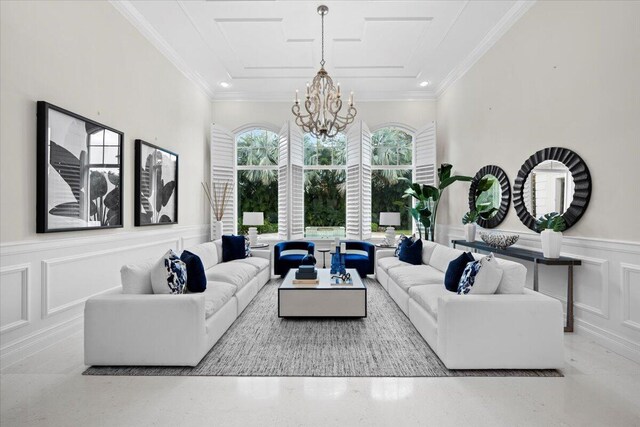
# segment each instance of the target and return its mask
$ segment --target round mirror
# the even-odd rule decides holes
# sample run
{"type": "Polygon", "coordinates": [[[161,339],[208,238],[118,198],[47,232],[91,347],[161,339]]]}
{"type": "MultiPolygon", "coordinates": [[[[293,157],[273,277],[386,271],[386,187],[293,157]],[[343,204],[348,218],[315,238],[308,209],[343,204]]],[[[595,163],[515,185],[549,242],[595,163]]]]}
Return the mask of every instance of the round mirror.
{"type": "Polygon", "coordinates": [[[502,222],[507,214],[511,198],[511,190],[508,178],[504,170],[497,166],[493,165],[489,165],[480,169],[476,174],[471,182],[469,193],[469,209],[478,212],[477,224],[482,227],[487,228],[494,228],[502,222]]]}
{"type": "Polygon", "coordinates": [[[565,220],[567,229],[577,222],[586,209],[589,201],[591,189],[591,181],[588,168],[581,158],[573,151],[558,147],[551,147],[539,151],[533,155],[522,165],[514,186],[514,206],[521,221],[529,228],[536,231],[535,220],[543,215],[554,212],[561,214],[565,220]]]}

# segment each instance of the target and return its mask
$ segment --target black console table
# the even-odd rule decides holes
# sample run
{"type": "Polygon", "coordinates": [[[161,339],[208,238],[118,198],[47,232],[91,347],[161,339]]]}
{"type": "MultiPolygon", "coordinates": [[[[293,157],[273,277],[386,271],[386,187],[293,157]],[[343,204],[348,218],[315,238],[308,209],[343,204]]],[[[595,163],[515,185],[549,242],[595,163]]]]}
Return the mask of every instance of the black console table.
{"type": "Polygon", "coordinates": [[[458,245],[489,252],[509,257],[521,259],[533,262],[534,266],[533,291],[538,291],[538,268],[539,264],[547,265],[568,266],[567,297],[567,307],[565,332],[573,332],[574,328],[573,323],[573,267],[581,265],[581,260],[573,258],[560,256],[562,257],[554,259],[544,257],[542,252],[521,248],[510,247],[505,249],[495,248],[483,242],[478,241],[474,242],[469,242],[465,240],[451,240],[454,248],[458,245]]]}

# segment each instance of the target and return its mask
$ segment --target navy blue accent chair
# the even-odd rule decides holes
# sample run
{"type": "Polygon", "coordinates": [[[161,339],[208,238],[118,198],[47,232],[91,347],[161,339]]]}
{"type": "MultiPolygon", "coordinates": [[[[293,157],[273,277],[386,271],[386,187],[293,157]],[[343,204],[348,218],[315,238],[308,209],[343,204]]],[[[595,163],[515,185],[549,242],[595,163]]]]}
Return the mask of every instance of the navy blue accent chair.
{"type": "Polygon", "coordinates": [[[313,242],[303,241],[284,241],[286,242],[281,242],[274,245],[274,273],[284,278],[290,269],[297,269],[301,264],[302,260],[306,255],[308,253],[314,255],[315,245],[313,242]],[[289,250],[306,251],[306,253],[294,254],[286,254],[282,255],[284,252],[289,250]]]}
{"type": "Polygon", "coordinates": [[[345,267],[348,269],[356,269],[361,277],[364,278],[369,274],[373,274],[375,266],[375,248],[374,244],[368,242],[347,240],[342,242],[346,243],[347,252],[345,256],[345,267]],[[353,250],[361,251],[364,253],[348,253],[353,250]]]}

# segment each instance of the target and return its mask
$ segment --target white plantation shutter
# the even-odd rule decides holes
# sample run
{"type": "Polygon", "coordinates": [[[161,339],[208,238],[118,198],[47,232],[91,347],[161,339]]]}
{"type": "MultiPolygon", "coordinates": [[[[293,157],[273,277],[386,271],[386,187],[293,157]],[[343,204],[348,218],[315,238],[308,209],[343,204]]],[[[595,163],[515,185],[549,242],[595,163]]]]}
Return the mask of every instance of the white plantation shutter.
{"type": "MultiPolygon", "coordinates": [[[[432,122],[417,131],[414,140],[414,162],[413,181],[422,185],[436,185],[436,123],[432,122]]],[[[420,227],[424,236],[425,231],[421,224],[415,224],[414,220],[414,227],[420,227]]]]}
{"type": "Polygon", "coordinates": [[[280,239],[304,239],[304,200],[303,143],[303,135],[298,127],[287,122],[280,131],[279,139],[278,194],[278,233],[280,239]]]}
{"type": "Polygon", "coordinates": [[[347,134],[347,173],[346,182],[347,186],[346,203],[346,237],[350,239],[371,239],[371,134],[365,123],[361,121],[352,126],[347,134]]]}
{"type": "Polygon", "coordinates": [[[430,124],[422,128],[416,132],[414,140],[415,153],[414,158],[414,174],[413,181],[420,184],[427,185],[436,185],[436,122],[431,122],[430,124]]]}
{"type": "Polygon", "coordinates": [[[290,179],[289,154],[289,125],[287,121],[279,134],[279,150],[278,173],[278,235],[279,239],[288,239],[290,227],[289,225],[290,199],[289,183],[290,179]]]}
{"type": "MultiPolygon", "coordinates": [[[[219,191],[226,182],[230,182],[229,197],[226,203],[222,220],[223,224],[223,234],[236,233],[236,190],[235,151],[235,144],[233,135],[218,125],[213,124],[211,127],[210,144],[210,162],[211,168],[210,183],[210,187],[213,188],[214,182],[219,191]]],[[[212,240],[222,237],[220,236],[215,236],[213,225],[216,220],[212,210],[210,216],[211,229],[210,233],[212,240]]]]}
{"type": "Polygon", "coordinates": [[[298,126],[290,123],[289,128],[289,146],[290,152],[291,174],[291,225],[290,239],[304,239],[304,163],[303,134],[298,126]]]}

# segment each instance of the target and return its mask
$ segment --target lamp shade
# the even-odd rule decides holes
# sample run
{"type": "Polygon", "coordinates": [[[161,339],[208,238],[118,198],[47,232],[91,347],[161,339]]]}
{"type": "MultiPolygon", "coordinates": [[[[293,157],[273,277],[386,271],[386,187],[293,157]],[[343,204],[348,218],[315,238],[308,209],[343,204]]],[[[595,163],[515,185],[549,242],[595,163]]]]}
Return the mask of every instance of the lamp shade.
{"type": "Polygon", "coordinates": [[[243,225],[254,226],[260,226],[264,224],[264,216],[263,212],[244,212],[243,215],[243,225]]]}
{"type": "Polygon", "coordinates": [[[400,213],[396,212],[380,212],[379,225],[396,226],[402,225],[401,224],[401,220],[400,213]]]}

